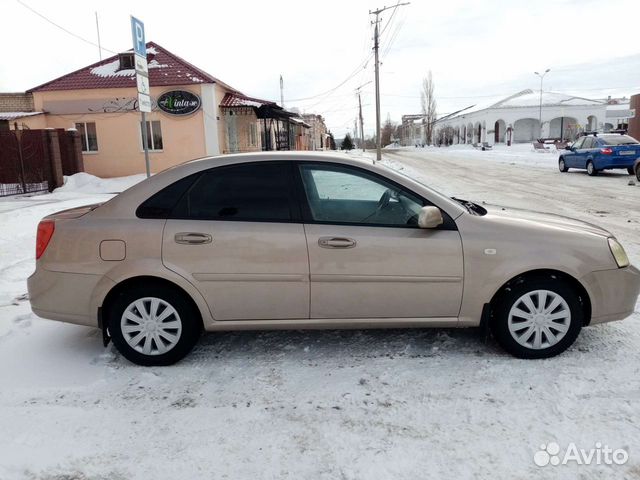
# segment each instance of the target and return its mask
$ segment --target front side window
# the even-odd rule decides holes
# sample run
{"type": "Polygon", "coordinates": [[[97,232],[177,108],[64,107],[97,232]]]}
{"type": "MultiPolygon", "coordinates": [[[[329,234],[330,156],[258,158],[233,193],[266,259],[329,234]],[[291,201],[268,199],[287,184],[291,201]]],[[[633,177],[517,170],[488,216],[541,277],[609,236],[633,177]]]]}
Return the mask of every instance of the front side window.
{"type": "Polygon", "coordinates": [[[79,133],[81,141],[83,153],[96,152],[98,151],[98,147],[96,126],[95,122],[82,122],[80,123],[76,123],[75,126],[79,133]]]}
{"type": "Polygon", "coordinates": [[[575,141],[572,145],[572,148],[577,149],[581,149],[586,137],[581,137],[575,141]]]}
{"type": "MultiPolygon", "coordinates": [[[[163,141],[162,134],[161,125],[160,121],[146,121],[147,137],[147,146],[148,150],[154,151],[163,151],[163,141]]],[[[142,135],[142,130],[141,131],[141,144],[144,145],[144,139],[142,135]]]]}
{"type": "Polygon", "coordinates": [[[293,220],[292,184],[289,165],[284,164],[249,164],[216,168],[203,173],[183,197],[172,214],[172,218],[180,218],[212,220],[259,221],[288,222],[293,220]]]}
{"type": "Polygon", "coordinates": [[[594,138],[592,137],[586,137],[581,147],[580,148],[584,149],[588,149],[593,148],[594,144],[594,138]]]}
{"type": "Polygon", "coordinates": [[[423,200],[414,194],[376,176],[360,170],[340,166],[303,164],[299,167],[309,208],[309,214],[314,222],[342,224],[358,224],[376,226],[417,226],[419,213],[424,204],[423,200]]]}

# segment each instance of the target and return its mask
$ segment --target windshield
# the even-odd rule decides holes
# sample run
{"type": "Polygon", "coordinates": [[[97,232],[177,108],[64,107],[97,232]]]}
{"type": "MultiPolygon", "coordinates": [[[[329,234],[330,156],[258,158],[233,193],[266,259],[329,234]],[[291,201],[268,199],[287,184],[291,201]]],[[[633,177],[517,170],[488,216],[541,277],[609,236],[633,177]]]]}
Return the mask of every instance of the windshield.
{"type": "Polygon", "coordinates": [[[640,143],[636,139],[630,136],[626,135],[604,135],[600,137],[605,144],[609,146],[622,145],[633,145],[640,143]]]}

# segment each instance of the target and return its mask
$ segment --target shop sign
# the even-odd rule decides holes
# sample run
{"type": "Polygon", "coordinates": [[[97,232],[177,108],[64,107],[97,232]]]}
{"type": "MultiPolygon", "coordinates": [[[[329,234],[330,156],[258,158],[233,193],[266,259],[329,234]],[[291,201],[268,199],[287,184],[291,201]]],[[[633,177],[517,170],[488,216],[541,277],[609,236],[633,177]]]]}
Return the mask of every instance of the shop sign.
{"type": "Polygon", "coordinates": [[[157,100],[157,104],[160,109],[166,113],[173,115],[187,115],[197,111],[201,105],[201,100],[197,95],[191,92],[178,90],[166,92],[159,96],[157,100]]]}

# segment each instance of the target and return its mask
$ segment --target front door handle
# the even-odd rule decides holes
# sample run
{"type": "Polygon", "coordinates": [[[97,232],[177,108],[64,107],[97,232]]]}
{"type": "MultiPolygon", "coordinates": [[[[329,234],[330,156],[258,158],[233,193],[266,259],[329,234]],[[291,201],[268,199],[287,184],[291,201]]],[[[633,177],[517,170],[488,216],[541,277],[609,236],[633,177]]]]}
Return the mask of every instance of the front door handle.
{"type": "Polygon", "coordinates": [[[356,240],[350,238],[342,237],[320,237],[318,241],[319,246],[323,248],[340,248],[344,249],[348,248],[352,248],[356,246],[356,240]]]}
{"type": "Polygon", "coordinates": [[[176,233],[174,238],[176,243],[189,245],[206,244],[211,243],[212,239],[211,235],[201,233],[189,232],[182,232],[180,233],[176,233]]]}

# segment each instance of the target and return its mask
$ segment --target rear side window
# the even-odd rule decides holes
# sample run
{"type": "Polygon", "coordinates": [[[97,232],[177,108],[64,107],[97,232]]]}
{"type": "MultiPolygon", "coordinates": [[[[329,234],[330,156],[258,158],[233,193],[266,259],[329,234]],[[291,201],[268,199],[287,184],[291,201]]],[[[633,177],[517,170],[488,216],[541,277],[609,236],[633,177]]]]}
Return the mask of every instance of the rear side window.
{"type": "Polygon", "coordinates": [[[174,183],[155,194],[139,206],[135,214],[140,218],[165,219],[169,217],[173,209],[184,194],[194,182],[202,173],[198,172],[182,179],[174,183]]]}
{"type": "Polygon", "coordinates": [[[294,220],[293,184],[290,165],[279,163],[259,163],[215,168],[203,173],[182,198],[172,213],[170,218],[212,220],[263,221],[288,222],[294,220]]]}
{"type": "Polygon", "coordinates": [[[620,145],[631,145],[638,144],[638,141],[634,138],[630,136],[626,135],[608,135],[606,136],[600,137],[605,145],[611,146],[620,145]]]}

